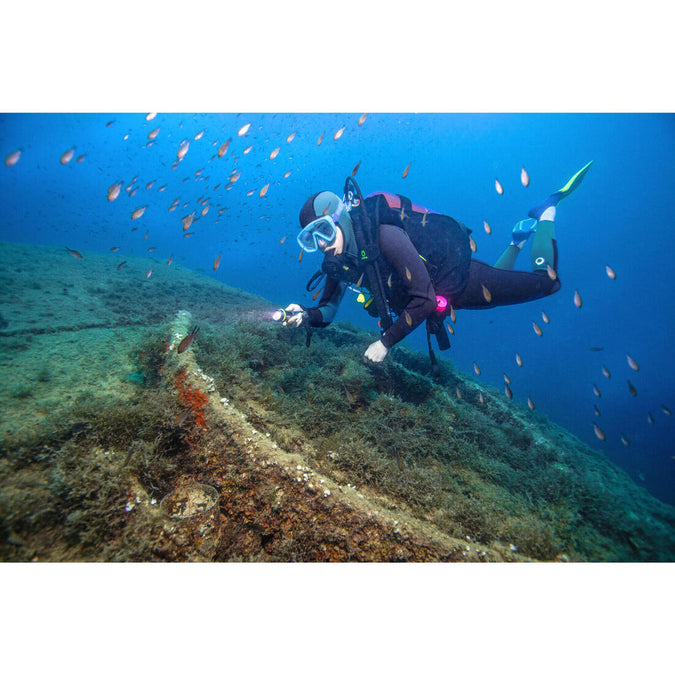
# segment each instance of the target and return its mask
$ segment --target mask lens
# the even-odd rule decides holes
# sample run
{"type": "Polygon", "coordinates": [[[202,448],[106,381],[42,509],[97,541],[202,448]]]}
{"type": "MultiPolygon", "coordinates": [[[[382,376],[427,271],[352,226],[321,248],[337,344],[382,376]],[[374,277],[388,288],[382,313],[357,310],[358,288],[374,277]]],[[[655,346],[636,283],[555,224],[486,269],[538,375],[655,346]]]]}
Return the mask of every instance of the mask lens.
{"type": "Polygon", "coordinates": [[[328,244],[335,240],[336,232],[335,225],[330,217],[326,216],[309,223],[299,234],[297,238],[298,244],[307,252],[314,252],[319,248],[323,249],[328,244]]]}

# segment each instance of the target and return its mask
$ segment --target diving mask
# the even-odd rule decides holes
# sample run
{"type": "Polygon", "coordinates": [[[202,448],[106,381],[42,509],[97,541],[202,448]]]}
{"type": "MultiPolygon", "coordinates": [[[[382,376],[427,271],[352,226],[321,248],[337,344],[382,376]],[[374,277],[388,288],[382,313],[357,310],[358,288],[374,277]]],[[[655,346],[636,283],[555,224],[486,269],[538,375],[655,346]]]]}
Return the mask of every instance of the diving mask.
{"type": "Polygon", "coordinates": [[[298,243],[303,250],[309,253],[324,249],[335,240],[337,232],[333,217],[329,216],[323,216],[311,222],[301,230],[297,237],[298,243]]]}

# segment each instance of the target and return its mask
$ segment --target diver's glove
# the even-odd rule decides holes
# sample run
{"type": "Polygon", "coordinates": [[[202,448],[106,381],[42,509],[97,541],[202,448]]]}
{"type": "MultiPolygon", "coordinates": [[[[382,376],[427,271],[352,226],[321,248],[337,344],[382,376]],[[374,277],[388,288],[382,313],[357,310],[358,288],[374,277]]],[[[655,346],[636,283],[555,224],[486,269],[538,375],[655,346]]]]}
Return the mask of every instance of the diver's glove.
{"type": "Polygon", "coordinates": [[[286,307],[284,311],[286,312],[287,316],[286,320],[281,323],[285,326],[288,325],[298,327],[309,321],[309,314],[302,306],[292,303],[286,307]]]}
{"type": "Polygon", "coordinates": [[[388,352],[388,348],[385,347],[381,340],[378,340],[370,345],[366,351],[364,355],[365,359],[374,363],[379,363],[383,361],[386,356],[388,352]]]}

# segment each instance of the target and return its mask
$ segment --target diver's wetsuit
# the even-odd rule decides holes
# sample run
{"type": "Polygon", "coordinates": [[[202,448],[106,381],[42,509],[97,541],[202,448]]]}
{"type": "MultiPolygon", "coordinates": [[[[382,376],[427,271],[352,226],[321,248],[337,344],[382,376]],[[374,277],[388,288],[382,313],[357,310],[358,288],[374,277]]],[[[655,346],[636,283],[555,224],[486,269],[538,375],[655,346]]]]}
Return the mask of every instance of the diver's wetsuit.
{"type": "MultiPolygon", "coordinates": [[[[405,198],[387,193],[375,193],[364,200],[371,219],[375,213],[379,223],[380,271],[386,296],[392,310],[398,317],[391,327],[381,336],[382,343],[389,348],[403,339],[436,311],[436,295],[441,295],[448,300],[447,314],[452,309],[483,309],[503,305],[522,303],[549,295],[560,288],[559,279],[552,280],[545,271],[526,272],[498,269],[477,260],[471,260],[467,232],[465,248],[455,241],[455,230],[448,231],[447,241],[425,241],[425,233],[433,231],[431,227],[424,231],[419,228],[420,214],[436,213],[414,204],[405,198]],[[410,216],[417,216],[417,228],[404,219],[410,216]],[[488,289],[491,298],[490,302],[486,301],[483,286],[488,289]]],[[[325,327],[332,321],[347,287],[346,281],[329,276],[318,306],[308,310],[311,326],[325,327]]],[[[549,263],[554,270],[557,266],[557,250],[553,240],[554,260],[549,263]]],[[[449,219],[460,228],[464,228],[453,219],[449,219]]]]}

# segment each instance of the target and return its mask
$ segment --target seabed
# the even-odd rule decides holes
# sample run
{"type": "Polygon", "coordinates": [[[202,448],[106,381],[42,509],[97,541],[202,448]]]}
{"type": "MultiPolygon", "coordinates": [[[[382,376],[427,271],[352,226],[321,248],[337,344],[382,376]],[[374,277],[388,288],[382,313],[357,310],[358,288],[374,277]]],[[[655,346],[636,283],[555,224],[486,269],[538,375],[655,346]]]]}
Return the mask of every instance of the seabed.
{"type": "Polygon", "coordinates": [[[306,349],[304,332],[287,330],[265,319],[275,307],[266,301],[179,266],[133,257],[118,271],[119,258],[86,252],[81,260],[58,248],[2,243],[0,247],[0,405],[0,561],[672,561],[675,557],[675,510],[632,482],[628,475],[568,432],[443,362],[440,382],[430,379],[428,356],[397,345],[382,366],[365,366],[360,357],[375,335],[342,323],[316,333],[306,349]],[[201,328],[191,348],[178,355],[176,347],[195,324],[201,328]]]}

